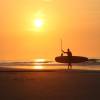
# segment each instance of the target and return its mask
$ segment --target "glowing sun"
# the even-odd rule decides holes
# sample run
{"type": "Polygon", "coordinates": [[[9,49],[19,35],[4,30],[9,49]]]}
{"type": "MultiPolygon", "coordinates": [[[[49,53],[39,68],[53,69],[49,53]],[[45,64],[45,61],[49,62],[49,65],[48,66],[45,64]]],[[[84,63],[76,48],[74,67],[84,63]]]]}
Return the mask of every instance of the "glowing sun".
{"type": "Polygon", "coordinates": [[[43,19],[38,18],[34,20],[34,26],[37,28],[42,28],[44,23],[43,19]]]}

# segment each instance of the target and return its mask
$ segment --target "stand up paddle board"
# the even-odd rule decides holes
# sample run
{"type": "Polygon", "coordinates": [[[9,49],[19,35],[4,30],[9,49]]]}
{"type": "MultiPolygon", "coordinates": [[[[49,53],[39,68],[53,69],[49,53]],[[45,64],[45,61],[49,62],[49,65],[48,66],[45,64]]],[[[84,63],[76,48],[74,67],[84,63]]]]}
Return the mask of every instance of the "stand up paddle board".
{"type": "MultiPolygon", "coordinates": [[[[74,63],[79,63],[88,61],[88,58],[87,57],[77,56],[72,56],[71,62],[74,63]]],[[[68,56],[57,56],[59,57],[55,57],[55,61],[61,63],[68,63],[68,56]]]]}

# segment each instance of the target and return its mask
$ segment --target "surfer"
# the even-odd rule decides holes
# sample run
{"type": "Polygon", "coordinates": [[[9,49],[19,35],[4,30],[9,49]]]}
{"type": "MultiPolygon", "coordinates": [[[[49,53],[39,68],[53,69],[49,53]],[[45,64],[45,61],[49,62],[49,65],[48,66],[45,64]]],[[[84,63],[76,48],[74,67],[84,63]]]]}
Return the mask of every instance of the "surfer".
{"type": "Polygon", "coordinates": [[[68,47],[67,51],[66,53],[63,49],[62,52],[67,54],[68,58],[68,69],[72,69],[72,53],[68,47]]]}

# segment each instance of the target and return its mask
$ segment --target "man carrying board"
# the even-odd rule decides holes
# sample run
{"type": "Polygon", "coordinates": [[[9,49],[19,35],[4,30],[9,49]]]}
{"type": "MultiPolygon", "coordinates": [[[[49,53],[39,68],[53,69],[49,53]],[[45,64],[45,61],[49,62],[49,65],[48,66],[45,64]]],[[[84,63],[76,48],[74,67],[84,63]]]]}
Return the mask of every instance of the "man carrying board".
{"type": "Polygon", "coordinates": [[[62,52],[67,54],[68,58],[68,69],[72,69],[72,53],[68,47],[67,51],[66,53],[63,49],[62,52]]]}

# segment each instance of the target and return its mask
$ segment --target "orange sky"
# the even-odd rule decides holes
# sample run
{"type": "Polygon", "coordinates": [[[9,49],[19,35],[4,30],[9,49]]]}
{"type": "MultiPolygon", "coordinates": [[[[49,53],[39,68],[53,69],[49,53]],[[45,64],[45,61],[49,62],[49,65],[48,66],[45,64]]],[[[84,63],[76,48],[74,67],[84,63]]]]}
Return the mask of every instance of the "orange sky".
{"type": "Polygon", "coordinates": [[[100,57],[100,0],[0,0],[0,59],[3,60],[8,60],[15,59],[13,60],[41,58],[54,59],[55,56],[60,54],[60,40],[62,37],[63,41],[63,47],[65,50],[69,48],[73,51],[73,55],[80,55],[90,57],[100,57]],[[44,19],[43,20],[43,26],[39,29],[35,29],[33,21],[38,18],[44,19]]]}

